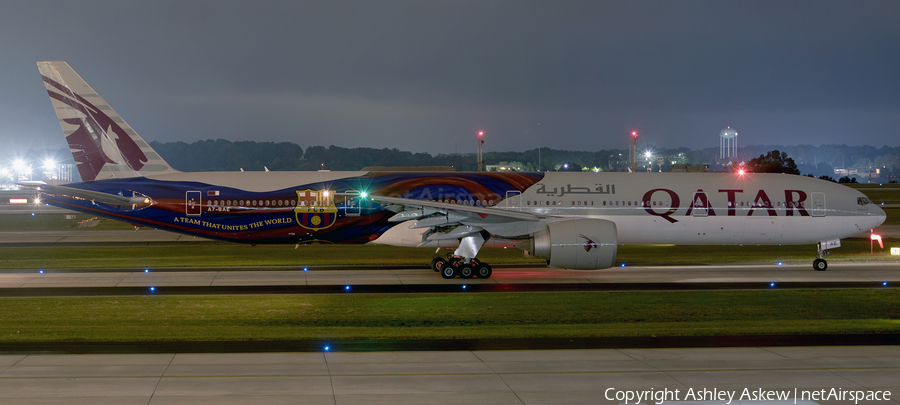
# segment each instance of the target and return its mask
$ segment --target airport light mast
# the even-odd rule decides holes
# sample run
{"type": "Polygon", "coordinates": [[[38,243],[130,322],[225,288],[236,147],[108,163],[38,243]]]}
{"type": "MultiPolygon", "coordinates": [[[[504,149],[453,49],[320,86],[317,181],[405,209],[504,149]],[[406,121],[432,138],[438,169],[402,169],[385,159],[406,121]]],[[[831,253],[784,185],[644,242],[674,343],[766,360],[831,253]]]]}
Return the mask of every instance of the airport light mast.
{"type": "Polygon", "coordinates": [[[483,137],[484,133],[482,130],[478,132],[477,155],[477,171],[483,171],[484,162],[483,157],[483,147],[484,141],[483,137]]]}
{"type": "Polygon", "coordinates": [[[637,161],[636,158],[636,143],[638,136],[637,131],[632,131],[631,134],[629,151],[630,165],[630,171],[634,173],[636,170],[637,161]]]}

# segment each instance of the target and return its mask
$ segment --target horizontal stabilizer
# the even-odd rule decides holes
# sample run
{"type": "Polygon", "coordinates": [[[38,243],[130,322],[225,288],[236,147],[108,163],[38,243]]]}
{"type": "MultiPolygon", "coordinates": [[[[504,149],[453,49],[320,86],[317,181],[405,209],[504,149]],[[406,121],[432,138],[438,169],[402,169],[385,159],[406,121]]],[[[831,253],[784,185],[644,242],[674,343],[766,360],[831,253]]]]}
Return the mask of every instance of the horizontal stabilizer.
{"type": "Polygon", "coordinates": [[[148,197],[127,197],[114,194],[57,185],[52,185],[41,182],[24,182],[20,185],[27,187],[35,188],[42,193],[56,195],[79,198],[104,203],[110,205],[127,205],[142,204],[148,202],[148,197]]]}

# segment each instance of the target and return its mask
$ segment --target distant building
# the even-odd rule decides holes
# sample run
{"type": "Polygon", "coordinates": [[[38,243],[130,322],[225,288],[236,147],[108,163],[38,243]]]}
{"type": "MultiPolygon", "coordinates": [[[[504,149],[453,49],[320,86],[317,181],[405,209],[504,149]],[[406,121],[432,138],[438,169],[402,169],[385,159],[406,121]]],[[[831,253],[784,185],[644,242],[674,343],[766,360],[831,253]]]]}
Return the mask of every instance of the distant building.
{"type": "Polygon", "coordinates": [[[418,172],[431,171],[442,172],[451,171],[458,171],[454,168],[449,166],[367,166],[360,170],[363,171],[386,172],[411,171],[418,172]]]}
{"type": "Polygon", "coordinates": [[[679,164],[675,164],[671,166],[671,172],[709,172],[709,165],[693,165],[679,164]]]}
{"type": "Polygon", "coordinates": [[[514,166],[509,164],[509,162],[500,162],[496,165],[486,165],[485,167],[486,171],[491,172],[515,172],[522,171],[522,167],[517,165],[514,166]]]}

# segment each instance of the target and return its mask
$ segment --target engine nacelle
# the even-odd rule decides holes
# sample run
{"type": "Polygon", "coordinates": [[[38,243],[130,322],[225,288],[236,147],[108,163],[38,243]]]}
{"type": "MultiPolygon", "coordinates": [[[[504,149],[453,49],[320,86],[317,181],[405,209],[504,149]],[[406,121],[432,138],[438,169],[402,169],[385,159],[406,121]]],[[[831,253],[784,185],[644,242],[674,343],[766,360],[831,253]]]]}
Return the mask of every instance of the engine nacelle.
{"type": "Polygon", "coordinates": [[[519,246],[535,257],[547,259],[550,267],[560,268],[589,270],[609,268],[614,264],[617,251],[617,232],[615,223],[606,220],[592,219],[580,219],[551,222],[546,228],[534,234],[533,238],[519,246]]]}

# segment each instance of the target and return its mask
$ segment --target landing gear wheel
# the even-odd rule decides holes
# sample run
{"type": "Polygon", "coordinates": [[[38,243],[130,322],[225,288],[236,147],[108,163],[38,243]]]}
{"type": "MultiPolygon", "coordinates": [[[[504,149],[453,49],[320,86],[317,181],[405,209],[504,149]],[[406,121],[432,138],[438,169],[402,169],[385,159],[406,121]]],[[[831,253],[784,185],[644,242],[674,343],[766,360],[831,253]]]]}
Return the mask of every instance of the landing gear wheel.
{"type": "Polygon", "coordinates": [[[457,274],[457,270],[454,266],[447,262],[441,270],[441,276],[445,279],[450,279],[454,278],[457,274]]]}
{"type": "Polygon", "coordinates": [[[475,275],[479,278],[489,278],[492,274],[492,268],[488,265],[484,263],[480,263],[475,266],[475,275]]]}
{"type": "Polygon", "coordinates": [[[461,265],[458,270],[459,272],[460,277],[464,279],[468,279],[472,278],[475,274],[474,270],[471,264],[466,263],[466,264],[461,265]]]}
{"type": "Polygon", "coordinates": [[[825,271],[827,268],[827,262],[823,259],[818,259],[814,260],[813,265],[814,270],[819,271],[825,271]]]}
{"type": "Polygon", "coordinates": [[[447,264],[447,260],[445,258],[439,257],[435,257],[432,261],[432,267],[430,268],[436,272],[440,272],[445,265],[447,264]]]}

